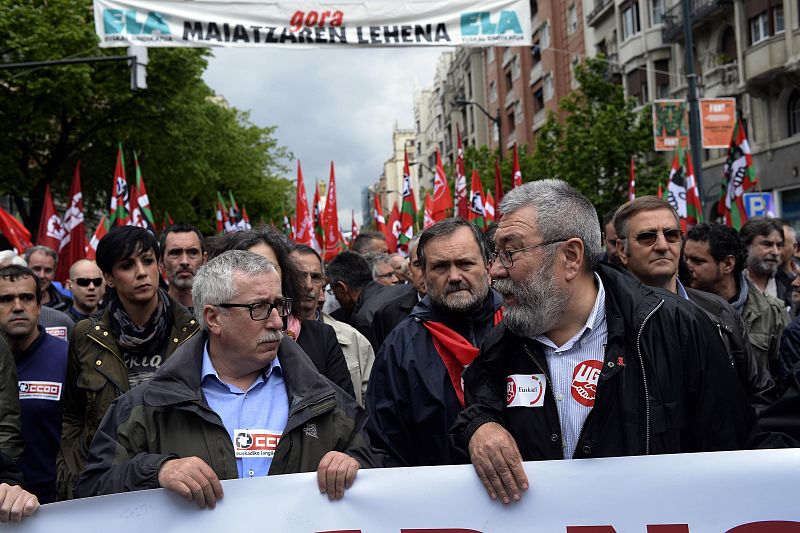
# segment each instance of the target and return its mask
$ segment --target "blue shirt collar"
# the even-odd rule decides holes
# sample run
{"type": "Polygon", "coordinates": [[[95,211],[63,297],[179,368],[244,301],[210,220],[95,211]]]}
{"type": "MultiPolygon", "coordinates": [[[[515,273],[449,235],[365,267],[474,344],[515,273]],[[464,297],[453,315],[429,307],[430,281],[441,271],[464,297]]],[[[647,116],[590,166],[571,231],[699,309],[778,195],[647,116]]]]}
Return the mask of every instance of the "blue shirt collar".
{"type": "MultiPolygon", "coordinates": [[[[201,383],[203,383],[208,376],[211,376],[221,383],[224,383],[219,377],[208,352],[209,342],[207,341],[204,345],[203,358],[201,372],[201,383]]],[[[275,369],[282,376],[282,368],[279,361],[279,358],[276,356],[268,367],[263,370],[253,384],[254,385],[267,380],[275,369]]]]}
{"type": "Polygon", "coordinates": [[[686,300],[690,300],[688,294],[679,279],[676,279],[677,295],[686,300]]]}

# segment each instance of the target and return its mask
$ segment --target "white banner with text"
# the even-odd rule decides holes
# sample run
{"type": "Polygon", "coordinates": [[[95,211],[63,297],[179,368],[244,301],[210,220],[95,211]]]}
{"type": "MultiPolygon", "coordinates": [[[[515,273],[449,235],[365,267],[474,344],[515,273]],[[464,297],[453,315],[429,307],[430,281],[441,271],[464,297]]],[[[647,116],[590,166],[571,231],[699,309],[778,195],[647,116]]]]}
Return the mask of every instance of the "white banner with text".
{"type": "Polygon", "coordinates": [[[524,464],[531,486],[518,503],[506,505],[490,500],[470,465],[458,466],[360,470],[354,485],[340,501],[332,502],[318,492],[315,473],[223,481],[224,497],[214,510],[200,510],[196,505],[162,489],[98,497],[46,505],[20,526],[3,524],[2,530],[17,533],[52,532],[111,533],[234,532],[255,531],[267,533],[664,533],[797,533],[800,529],[800,506],[797,487],[800,476],[800,449],[538,462],[524,464]]]}
{"type": "Polygon", "coordinates": [[[151,47],[253,47],[277,46],[290,47],[349,46],[372,47],[451,46],[531,46],[532,31],[529,0],[445,0],[392,2],[371,0],[349,3],[273,2],[213,0],[209,1],[165,0],[94,0],[95,26],[102,48],[136,45],[151,47]]]}

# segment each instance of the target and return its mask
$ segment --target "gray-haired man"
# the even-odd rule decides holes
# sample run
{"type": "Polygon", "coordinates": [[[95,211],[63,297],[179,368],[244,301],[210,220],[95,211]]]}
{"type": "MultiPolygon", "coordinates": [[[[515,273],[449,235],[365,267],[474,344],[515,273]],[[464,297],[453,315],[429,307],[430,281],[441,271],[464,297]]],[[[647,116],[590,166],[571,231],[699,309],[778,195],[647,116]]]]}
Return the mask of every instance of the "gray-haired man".
{"type": "Polygon", "coordinates": [[[291,340],[281,335],[282,317],[288,315],[293,301],[282,295],[280,281],[272,262],[246,251],[229,251],[211,260],[197,272],[193,286],[194,311],[203,333],[183,344],[149,381],[133,389],[111,405],[92,443],[87,466],[76,487],[76,495],[85,496],[159,487],[170,489],[204,507],[213,507],[223,494],[219,479],[240,478],[317,470],[320,491],[338,499],[353,482],[359,467],[377,466],[363,427],[367,417],[353,399],[319,374],[306,354],[291,340]]]}

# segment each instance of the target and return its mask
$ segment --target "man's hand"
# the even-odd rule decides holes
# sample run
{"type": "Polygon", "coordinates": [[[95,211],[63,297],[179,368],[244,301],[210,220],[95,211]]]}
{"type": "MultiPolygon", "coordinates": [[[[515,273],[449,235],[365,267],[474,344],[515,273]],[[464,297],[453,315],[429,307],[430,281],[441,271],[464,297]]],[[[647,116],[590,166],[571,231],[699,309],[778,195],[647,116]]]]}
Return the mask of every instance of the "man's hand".
{"type": "Polygon", "coordinates": [[[521,455],[513,438],[502,426],[496,423],[487,423],[480,426],[471,437],[469,444],[470,457],[478,476],[492,499],[500,498],[504,504],[520,500],[522,491],[528,490],[528,480],[523,467],[521,455]]]}
{"type": "Polygon", "coordinates": [[[160,486],[178,493],[189,501],[194,500],[202,510],[207,507],[214,509],[217,500],[223,498],[223,491],[221,483],[214,471],[204,461],[197,457],[168,460],[161,465],[158,474],[158,481],[160,486]]]}
{"type": "Polygon", "coordinates": [[[28,492],[19,486],[2,483],[0,486],[0,523],[13,522],[20,522],[23,518],[31,516],[39,507],[39,502],[36,496],[28,492]]]}
{"type": "Polygon", "coordinates": [[[321,493],[327,493],[330,500],[336,500],[342,498],[346,489],[349,489],[353,483],[360,465],[355,459],[341,452],[332,451],[325,454],[321,460],[317,470],[318,484],[321,493]]]}

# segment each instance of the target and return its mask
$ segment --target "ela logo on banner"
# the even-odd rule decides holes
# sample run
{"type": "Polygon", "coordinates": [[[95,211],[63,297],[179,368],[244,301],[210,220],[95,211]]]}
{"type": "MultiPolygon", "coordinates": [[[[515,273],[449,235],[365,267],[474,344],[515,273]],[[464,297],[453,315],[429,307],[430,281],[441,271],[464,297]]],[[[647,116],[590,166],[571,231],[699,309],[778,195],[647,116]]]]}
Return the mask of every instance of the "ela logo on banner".
{"type": "Polygon", "coordinates": [[[540,407],[544,405],[546,385],[546,378],[544,374],[524,375],[515,374],[507,377],[507,396],[506,403],[507,407],[540,407]]]}

